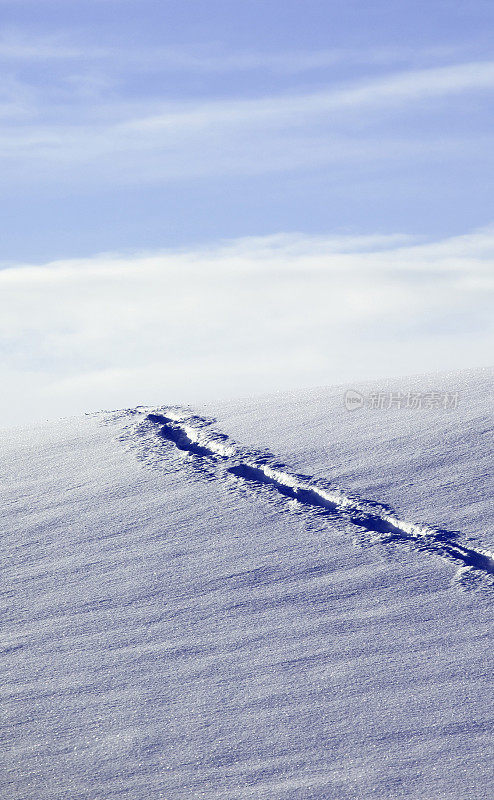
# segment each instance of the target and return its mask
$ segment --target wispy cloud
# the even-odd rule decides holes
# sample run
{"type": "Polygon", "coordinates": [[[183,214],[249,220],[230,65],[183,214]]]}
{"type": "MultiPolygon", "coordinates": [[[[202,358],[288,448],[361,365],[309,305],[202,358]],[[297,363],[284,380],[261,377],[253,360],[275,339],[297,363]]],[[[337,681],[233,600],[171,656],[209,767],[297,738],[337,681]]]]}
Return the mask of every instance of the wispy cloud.
{"type": "Polygon", "coordinates": [[[470,90],[494,89],[494,60],[389,75],[381,79],[361,82],[346,87],[313,93],[272,96],[260,98],[199,103],[190,108],[168,108],[161,114],[124,123],[126,128],[144,131],[160,129],[187,130],[197,127],[202,128],[212,125],[254,125],[259,122],[285,124],[289,123],[298,127],[306,124],[307,116],[312,119],[330,112],[388,107],[395,108],[405,103],[418,102],[436,97],[460,93],[470,90]]]}
{"type": "Polygon", "coordinates": [[[65,36],[61,35],[55,36],[28,35],[24,32],[13,29],[3,31],[0,35],[0,60],[7,61],[18,61],[37,62],[47,60],[67,60],[83,58],[90,59],[110,56],[110,51],[92,46],[88,47],[70,44],[65,36]]]}
{"type": "MultiPolygon", "coordinates": [[[[5,169],[19,169],[19,180],[25,173],[32,179],[49,171],[56,177],[57,171],[70,169],[88,179],[87,167],[92,164],[98,175],[120,181],[150,180],[230,173],[267,172],[327,163],[334,161],[408,157],[426,152],[468,151],[468,141],[443,131],[436,138],[423,134],[419,139],[409,138],[401,132],[396,138],[389,129],[390,114],[397,116],[419,111],[432,100],[452,98],[457,95],[490,91],[494,86],[494,62],[486,61],[407,71],[314,92],[281,94],[250,98],[202,99],[168,103],[158,98],[133,103],[121,100],[103,84],[79,87],[75,102],[63,104],[56,93],[37,116],[34,102],[28,126],[20,120],[5,126],[0,136],[0,157],[5,169]],[[383,114],[388,125],[383,133],[377,128],[375,135],[365,131],[371,118],[376,126],[383,114]]],[[[28,113],[24,106],[11,108],[7,101],[4,112],[28,113]]],[[[472,139],[473,147],[486,145],[478,138],[472,139]]],[[[66,101],[71,93],[66,89],[63,97],[66,101]]]]}
{"type": "Polygon", "coordinates": [[[242,239],[197,249],[130,256],[110,255],[51,263],[40,266],[24,265],[0,271],[0,339],[4,353],[2,421],[10,421],[134,403],[189,402],[195,397],[225,396],[307,384],[321,384],[389,374],[439,370],[488,363],[494,347],[494,328],[490,311],[493,293],[494,229],[434,242],[415,242],[406,237],[314,237],[296,234],[242,239]],[[23,389],[30,380],[30,395],[23,389]]]}
{"type": "Polygon", "coordinates": [[[433,47],[422,49],[401,47],[361,48],[337,48],[306,51],[298,50],[278,53],[266,51],[247,51],[223,52],[204,46],[200,48],[168,48],[151,50],[145,53],[128,53],[129,60],[144,65],[160,66],[166,69],[200,72],[236,72],[260,70],[282,74],[295,74],[301,72],[324,70],[340,65],[353,66],[388,66],[449,59],[459,56],[458,48],[448,47],[433,47]]]}
{"type": "Polygon", "coordinates": [[[137,47],[131,43],[124,47],[113,46],[109,44],[99,45],[63,31],[50,35],[34,34],[13,27],[5,29],[0,33],[0,60],[16,62],[65,61],[82,60],[87,63],[96,62],[113,71],[125,72],[126,68],[158,71],[213,73],[225,73],[246,72],[259,70],[287,75],[302,72],[324,70],[340,65],[378,67],[433,63],[465,57],[472,48],[442,45],[423,47],[390,46],[382,47],[338,47],[306,50],[300,49],[283,51],[226,49],[215,44],[199,43],[179,46],[171,45],[137,47]]]}

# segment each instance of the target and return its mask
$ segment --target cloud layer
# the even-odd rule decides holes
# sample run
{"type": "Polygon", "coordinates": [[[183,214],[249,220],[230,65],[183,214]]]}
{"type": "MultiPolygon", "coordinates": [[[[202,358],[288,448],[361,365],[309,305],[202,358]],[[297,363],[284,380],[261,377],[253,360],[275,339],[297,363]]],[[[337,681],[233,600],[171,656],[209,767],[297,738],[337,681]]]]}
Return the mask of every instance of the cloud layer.
{"type": "Polygon", "coordinates": [[[0,338],[3,354],[1,419],[5,424],[102,408],[242,395],[306,385],[331,384],[373,377],[478,366],[489,363],[494,348],[492,315],[494,230],[488,229],[437,242],[415,242],[403,237],[316,237],[294,234],[242,239],[197,249],[130,256],[106,255],[34,266],[20,265],[0,271],[0,338]]]}
{"type": "MultiPolygon", "coordinates": [[[[0,136],[0,161],[6,181],[60,181],[61,177],[83,183],[98,181],[117,183],[152,182],[202,176],[266,173],[334,163],[401,159],[413,156],[464,153],[486,145],[481,130],[473,137],[423,129],[419,138],[400,131],[400,119],[425,110],[431,114],[430,102],[456,98],[468,93],[486,93],[494,88],[494,61],[481,61],[403,71],[331,85],[315,91],[280,92],[249,97],[167,99],[158,96],[134,99],[121,93],[106,73],[64,74],[63,82],[37,86],[11,75],[0,84],[0,116],[4,121],[0,136]]],[[[17,44],[17,53],[29,52],[29,44],[17,44]]],[[[4,55],[15,50],[14,44],[3,43],[4,55]]]]}

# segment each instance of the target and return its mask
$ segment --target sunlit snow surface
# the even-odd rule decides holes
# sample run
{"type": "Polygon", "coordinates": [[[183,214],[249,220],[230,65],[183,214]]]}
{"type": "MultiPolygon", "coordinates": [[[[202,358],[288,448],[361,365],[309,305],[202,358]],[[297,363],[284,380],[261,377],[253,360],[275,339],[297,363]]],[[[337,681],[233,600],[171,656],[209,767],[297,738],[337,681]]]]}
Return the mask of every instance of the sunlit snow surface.
{"type": "Polygon", "coordinates": [[[483,372],[441,379],[460,392],[459,408],[450,411],[344,410],[341,389],[313,391],[184,410],[167,407],[99,415],[2,433],[3,640],[2,645],[3,770],[0,795],[9,800],[218,799],[315,800],[387,798],[482,800],[493,795],[492,614],[494,596],[489,569],[472,569],[440,549],[456,542],[476,553],[493,552],[493,508],[488,499],[492,442],[492,374],[483,372]],[[374,519],[386,514],[426,532],[425,541],[376,530],[374,519]],[[292,491],[323,485],[337,509],[318,507],[292,491]],[[342,497],[372,515],[367,527],[338,507],[342,497]],[[277,482],[253,481],[238,465],[261,465],[277,482]],[[170,420],[170,428],[187,436],[178,442],[162,434],[163,422],[149,419],[150,412],[170,420]]]}

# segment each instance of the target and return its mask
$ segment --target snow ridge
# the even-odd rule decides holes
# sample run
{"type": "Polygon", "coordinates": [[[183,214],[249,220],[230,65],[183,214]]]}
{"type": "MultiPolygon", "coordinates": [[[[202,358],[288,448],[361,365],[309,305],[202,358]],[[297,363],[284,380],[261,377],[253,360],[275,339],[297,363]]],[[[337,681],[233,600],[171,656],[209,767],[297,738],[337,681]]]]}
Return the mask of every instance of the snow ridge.
{"type": "Polygon", "coordinates": [[[385,543],[403,542],[415,549],[444,558],[455,563],[459,568],[457,577],[462,585],[467,586],[479,579],[494,588],[494,553],[470,545],[469,541],[459,541],[459,533],[421,523],[413,523],[399,518],[388,505],[372,501],[364,500],[325,482],[306,475],[297,474],[281,463],[270,453],[245,449],[237,445],[227,436],[211,428],[212,422],[184,410],[167,409],[165,413],[148,413],[146,419],[158,426],[160,436],[172,443],[180,450],[193,456],[213,460],[217,465],[219,478],[233,476],[238,480],[256,486],[270,486],[280,494],[298,503],[304,509],[316,508],[321,512],[338,517],[371,534],[373,539],[385,543]]]}

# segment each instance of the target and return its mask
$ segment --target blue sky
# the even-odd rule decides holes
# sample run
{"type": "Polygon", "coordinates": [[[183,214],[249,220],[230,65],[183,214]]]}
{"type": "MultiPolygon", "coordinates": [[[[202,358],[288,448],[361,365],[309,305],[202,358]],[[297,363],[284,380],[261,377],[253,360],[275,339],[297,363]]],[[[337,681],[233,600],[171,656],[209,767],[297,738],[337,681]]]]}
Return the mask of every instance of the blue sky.
{"type": "Polygon", "coordinates": [[[490,129],[494,75],[491,46],[494,6],[483,2],[289,2],[125,0],[0,1],[0,62],[3,75],[0,110],[2,122],[0,215],[4,221],[1,260],[40,260],[91,254],[103,250],[166,247],[213,239],[298,230],[315,233],[409,232],[433,236],[457,233],[490,223],[493,216],[492,187],[488,178],[493,158],[490,129]]]}
{"type": "MultiPolygon", "coordinates": [[[[107,348],[109,338],[127,335],[89,306],[76,332],[77,293],[64,296],[69,316],[53,328],[54,311],[44,289],[50,284],[56,298],[69,270],[93,276],[82,293],[105,305],[105,270],[123,269],[117,285],[142,272],[142,259],[162,257],[172,271],[201,262],[215,281],[214,307],[252,302],[253,319],[245,319],[246,329],[263,326],[260,299],[239,289],[236,259],[248,257],[265,264],[264,283],[300,318],[294,329],[286,318],[271,338],[282,337],[269,357],[264,333],[251,351],[246,341],[219,358],[214,379],[201,381],[226,395],[263,389],[270,367],[229,383],[233,364],[255,358],[262,348],[267,364],[286,356],[281,339],[300,346],[300,364],[267,387],[335,382],[372,375],[482,365],[492,351],[486,297],[494,212],[492,185],[493,2],[390,2],[351,0],[343,2],[135,0],[0,0],[0,215],[2,222],[0,261],[11,283],[3,295],[18,312],[19,328],[3,303],[4,334],[10,409],[29,384],[44,387],[36,403],[48,410],[51,386],[73,380],[93,386],[60,402],[56,411],[125,403],[132,376],[116,394],[94,389],[94,379],[115,387],[114,370],[148,369],[148,374],[178,375],[176,339],[184,343],[181,377],[154,379],[152,393],[143,382],[142,401],[169,390],[176,400],[186,399],[186,378],[201,353],[201,338],[185,308],[201,301],[197,291],[166,278],[164,265],[156,281],[145,279],[133,299],[124,288],[115,317],[144,319],[157,285],[167,308],[167,286],[175,285],[175,298],[185,309],[172,341],[168,328],[137,326],[125,356],[107,348]],[[332,265],[320,290],[330,304],[333,290],[349,312],[358,307],[360,339],[343,338],[341,358],[321,360],[314,340],[325,354],[342,332],[321,312],[317,331],[304,326],[312,310],[296,304],[292,281],[274,265],[282,251],[290,261],[296,248],[300,275],[313,257],[314,246],[332,265]],[[388,328],[382,323],[395,291],[410,293],[408,271],[404,291],[402,260],[413,261],[413,301],[424,297],[423,311],[388,328]],[[356,258],[336,291],[333,256],[343,250],[356,258]],[[215,271],[211,253],[223,260],[226,247],[232,261],[229,273],[215,271]],[[361,285],[382,290],[365,304],[355,287],[356,275],[361,285]],[[26,265],[39,265],[45,284],[41,291],[38,273],[29,286],[26,265]],[[42,298],[45,317],[34,315],[25,298],[42,298]],[[460,261],[462,289],[454,299],[444,284],[458,278],[460,261]],[[396,274],[379,266],[391,251],[396,253],[396,274]],[[365,358],[359,341],[376,342],[365,358]],[[439,248],[450,258],[436,270],[439,248]],[[363,268],[362,247],[370,260],[363,268]]],[[[234,341],[226,319],[209,341],[209,352],[221,352],[225,336],[234,341]]]]}

